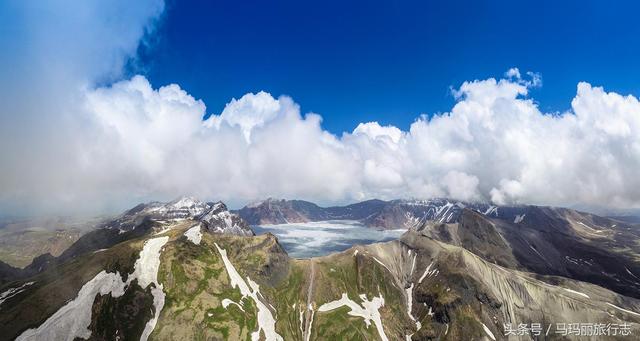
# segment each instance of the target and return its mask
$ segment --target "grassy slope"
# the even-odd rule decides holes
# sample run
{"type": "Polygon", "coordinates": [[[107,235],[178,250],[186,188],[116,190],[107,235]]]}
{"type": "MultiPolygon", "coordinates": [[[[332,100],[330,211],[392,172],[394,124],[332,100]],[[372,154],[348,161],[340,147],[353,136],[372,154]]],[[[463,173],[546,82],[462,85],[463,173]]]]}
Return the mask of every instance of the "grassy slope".
{"type": "MultiPolygon", "coordinates": [[[[200,245],[195,245],[177,234],[183,231],[172,231],[177,240],[168,244],[163,252],[159,278],[166,294],[166,302],[158,326],[151,336],[156,339],[188,339],[201,340],[215,338],[239,340],[249,340],[251,333],[257,329],[256,310],[251,299],[244,299],[244,312],[234,305],[224,309],[221,303],[226,297],[237,302],[240,298],[240,290],[231,288],[228,277],[220,256],[214,246],[214,242],[227,251],[231,261],[243,277],[247,276],[260,285],[260,290],[266,301],[275,308],[277,321],[276,330],[286,340],[300,340],[304,337],[300,325],[300,308],[306,307],[310,272],[309,260],[291,260],[286,268],[286,275],[275,284],[270,276],[265,276],[263,269],[275,255],[271,249],[275,239],[269,236],[238,237],[204,234],[200,245]]],[[[385,299],[385,305],[381,310],[386,333],[392,339],[404,339],[404,331],[409,325],[405,320],[404,299],[399,288],[395,287],[386,269],[369,259],[340,254],[335,256],[317,259],[315,266],[315,284],[312,301],[315,309],[322,304],[339,298],[346,291],[351,299],[360,302],[359,295],[366,294],[369,299],[381,293],[385,299]]],[[[331,312],[315,314],[311,338],[315,340],[352,339],[379,339],[373,323],[368,329],[362,318],[347,315],[348,309],[342,308],[331,312]]]]}
{"type": "MultiPolygon", "coordinates": [[[[223,299],[228,298],[237,302],[241,296],[239,290],[231,288],[222,260],[214,245],[214,241],[229,251],[251,246],[258,238],[212,236],[205,233],[200,245],[193,244],[180,234],[182,230],[171,231],[176,240],[166,245],[161,257],[161,264],[158,280],[163,283],[166,296],[165,305],[158,324],[152,336],[157,339],[182,339],[203,340],[215,338],[242,340],[250,340],[250,333],[257,329],[257,324],[254,304],[249,300],[244,301],[244,313],[235,304],[224,309],[221,303],[223,299]]],[[[240,263],[246,266],[260,263],[264,256],[257,254],[251,254],[240,263]]],[[[235,267],[242,273],[240,264],[235,267]]]]}
{"type": "MultiPolygon", "coordinates": [[[[227,251],[231,261],[244,278],[249,277],[260,285],[262,295],[276,310],[276,331],[287,340],[303,340],[300,322],[301,307],[306,307],[311,267],[310,261],[314,262],[315,279],[311,302],[316,310],[311,331],[311,340],[379,340],[374,324],[367,327],[362,318],[348,315],[349,309],[344,307],[328,312],[316,312],[320,305],[338,299],[345,291],[351,299],[360,304],[359,295],[364,294],[370,299],[381,294],[385,300],[385,304],[380,310],[386,335],[392,340],[404,340],[406,335],[415,333],[415,325],[407,316],[404,288],[399,288],[388,270],[379,264],[370,256],[353,257],[352,250],[311,260],[290,260],[286,277],[271,286],[269,276],[263,276],[260,271],[273,255],[266,251],[269,237],[263,235],[251,238],[204,234],[200,245],[195,245],[180,235],[182,230],[171,231],[176,241],[168,243],[163,253],[159,277],[167,297],[158,326],[152,335],[153,339],[188,339],[201,340],[210,339],[249,340],[251,333],[257,329],[256,310],[251,299],[244,299],[244,313],[234,304],[225,309],[220,304],[225,297],[239,302],[240,291],[232,288],[221,258],[214,246],[214,242],[227,251]]],[[[447,290],[446,282],[469,281],[456,274],[416,285],[415,290],[428,299],[441,316],[437,319],[426,316],[426,308],[414,306],[414,315],[424,316],[421,320],[423,327],[415,337],[431,337],[444,336],[445,322],[452,322],[445,339],[455,340],[462,335],[479,337],[483,335],[477,311],[481,303],[473,307],[468,304],[468,298],[462,301],[455,291],[447,290]]],[[[456,289],[465,290],[467,285],[456,289]]]]}
{"type": "MultiPolygon", "coordinates": [[[[243,278],[248,277],[260,285],[263,302],[273,306],[277,332],[286,340],[303,340],[300,312],[305,310],[309,301],[316,311],[320,305],[338,299],[344,292],[354,301],[360,303],[359,295],[364,294],[370,299],[381,294],[386,302],[380,310],[384,330],[390,340],[404,340],[406,335],[415,333],[415,324],[407,315],[404,288],[395,283],[414,282],[413,316],[418,316],[423,328],[414,335],[414,339],[440,338],[444,340],[479,339],[484,337],[481,320],[495,332],[503,322],[504,296],[499,302],[490,287],[510,295],[536,293],[550,295],[545,286],[534,283],[523,274],[515,276],[456,247],[417,236],[400,241],[362,247],[356,258],[352,250],[309,260],[290,259],[283,254],[275,238],[270,235],[243,237],[215,235],[204,232],[201,244],[196,246],[182,235],[193,223],[183,222],[164,234],[171,238],[162,251],[158,277],[166,295],[165,305],[151,339],[162,340],[216,340],[248,340],[257,328],[256,308],[251,299],[244,299],[244,313],[235,304],[223,309],[221,302],[226,298],[238,302],[241,298],[239,290],[231,287],[228,276],[214,242],[227,251],[228,257],[243,278]],[[406,266],[409,243],[418,254],[414,273],[406,274],[406,266]],[[427,277],[420,285],[417,280],[431,261],[440,274],[427,277]],[[506,283],[504,288],[494,284],[484,285],[480,278],[489,284],[495,276],[500,283],[506,283]],[[374,256],[384,261],[396,274],[374,261],[374,256]],[[397,279],[399,267],[408,278],[397,279]],[[312,297],[308,297],[310,280],[313,276],[312,297]],[[430,306],[434,315],[427,315],[430,306]]],[[[129,274],[147,236],[121,243],[108,250],[79,257],[59,268],[35,277],[37,283],[28,289],[18,309],[16,300],[5,302],[0,311],[0,324],[5,332],[0,339],[9,339],[25,328],[37,326],[68,300],[73,298],[81,286],[103,269],[129,274]]],[[[119,299],[99,298],[94,304],[94,332],[96,337],[112,335],[115,329],[137,336],[150,315],[149,289],[143,290],[135,287],[119,299]],[[131,306],[144,312],[132,319],[129,314],[118,318],[125,321],[115,326],[104,315],[112,316],[131,306]]],[[[379,340],[374,324],[367,327],[362,318],[348,315],[349,308],[344,307],[328,312],[315,312],[310,340],[379,340]]],[[[565,305],[578,304],[571,296],[565,305]]],[[[539,313],[546,308],[534,307],[539,313]]],[[[577,312],[583,307],[576,305],[577,312]]]]}

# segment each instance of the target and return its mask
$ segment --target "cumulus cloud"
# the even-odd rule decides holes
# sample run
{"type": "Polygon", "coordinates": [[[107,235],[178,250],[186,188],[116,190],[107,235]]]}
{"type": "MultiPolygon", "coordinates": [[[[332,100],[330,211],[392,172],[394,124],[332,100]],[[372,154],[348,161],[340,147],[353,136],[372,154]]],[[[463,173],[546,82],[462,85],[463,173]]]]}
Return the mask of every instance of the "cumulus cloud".
{"type": "Polygon", "coordinates": [[[538,73],[527,71],[526,74],[530,79],[523,79],[519,69],[516,67],[511,68],[505,72],[504,76],[508,79],[524,85],[528,87],[542,87],[542,76],[538,73]]]}
{"type": "Polygon", "coordinates": [[[396,127],[392,126],[382,126],[377,122],[369,122],[367,123],[360,123],[353,131],[353,135],[358,135],[362,134],[374,140],[389,141],[390,146],[397,145],[400,140],[404,135],[402,131],[396,127]]]}
{"type": "Polygon", "coordinates": [[[370,199],[449,197],[468,201],[485,200],[499,204],[522,203],[561,205],[577,204],[616,207],[634,207],[640,204],[640,113],[640,104],[634,96],[624,96],[580,82],[570,110],[564,113],[543,113],[529,95],[529,89],[543,85],[540,75],[511,68],[503,77],[465,82],[452,91],[456,103],[447,113],[418,117],[407,131],[373,122],[356,124],[354,130],[337,136],[323,129],[321,115],[303,112],[290,96],[275,97],[266,92],[249,93],[208,115],[206,104],[192,96],[175,84],[156,88],[143,75],[101,85],[107,79],[119,79],[125,62],[135,57],[135,49],[163,10],[162,2],[137,2],[140,7],[124,18],[116,17],[117,10],[103,8],[100,3],[86,2],[82,17],[64,21],[66,12],[62,11],[57,19],[66,23],[52,33],[63,38],[81,30],[77,44],[66,40],[62,53],[45,38],[52,17],[38,25],[36,16],[23,38],[35,42],[22,59],[14,55],[17,69],[8,68],[11,56],[0,57],[3,64],[0,151],[0,206],[3,212],[31,208],[68,213],[80,210],[100,211],[110,207],[119,209],[143,200],[168,199],[185,193],[213,200],[221,199],[237,205],[269,196],[306,199],[328,204],[370,199]],[[44,55],[60,66],[48,71],[44,55]],[[22,73],[8,70],[27,70],[32,63],[35,71],[22,73]]]}
{"type": "Polygon", "coordinates": [[[227,124],[240,127],[247,142],[250,142],[250,136],[252,128],[262,126],[267,121],[271,120],[276,117],[281,108],[280,102],[267,93],[262,91],[256,94],[250,93],[245,95],[239,100],[233,99],[225,106],[224,110],[219,116],[215,116],[207,121],[207,126],[214,126],[218,128],[223,121],[227,124]]]}
{"type": "Polygon", "coordinates": [[[289,97],[274,98],[267,93],[249,94],[230,102],[221,113],[202,122],[206,107],[173,84],[156,90],[142,76],[87,93],[88,107],[110,147],[105,149],[102,142],[92,147],[106,152],[86,164],[95,168],[110,167],[99,160],[120,160],[119,165],[111,165],[107,183],[120,183],[123,196],[130,192],[133,184],[138,187],[134,192],[148,195],[169,196],[185,192],[240,202],[270,196],[303,198],[325,202],[341,202],[371,198],[426,197],[445,196],[463,200],[487,200],[498,204],[529,203],[562,205],[575,204],[634,206],[640,201],[639,181],[634,174],[640,162],[640,105],[635,97],[609,93],[581,82],[569,113],[543,114],[527,95],[531,84],[519,77],[465,82],[455,92],[458,101],[449,113],[417,119],[406,132],[392,126],[382,126],[376,122],[361,123],[351,132],[336,137],[322,129],[320,116],[313,114],[302,115],[298,105],[289,97]]]}
{"type": "MultiPolygon", "coordinates": [[[[82,143],[73,146],[74,157],[52,163],[47,170],[68,174],[73,181],[62,181],[63,186],[49,186],[47,197],[65,196],[70,201],[135,201],[144,198],[170,198],[183,193],[240,203],[269,196],[310,199],[324,203],[346,202],[371,198],[424,198],[442,196],[471,201],[486,200],[499,204],[528,203],[563,205],[575,204],[633,207],[640,203],[640,181],[635,173],[640,165],[640,104],[634,96],[623,96],[580,82],[570,111],[562,114],[542,114],[533,100],[527,97],[529,86],[520,79],[489,79],[463,83],[455,92],[457,102],[450,112],[431,117],[421,116],[405,131],[373,122],[361,123],[351,132],[338,137],[322,129],[320,116],[312,113],[303,115],[295,102],[287,96],[276,98],[267,93],[248,94],[239,99],[230,101],[220,114],[213,114],[203,122],[207,107],[174,84],[155,89],[142,75],[110,85],[86,91],[82,102],[85,122],[82,143]]],[[[32,199],[40,196],[40,187],[32,189],[32,174],[26,173],[17,191],[3,193],[4,198],[32,199]]]]}

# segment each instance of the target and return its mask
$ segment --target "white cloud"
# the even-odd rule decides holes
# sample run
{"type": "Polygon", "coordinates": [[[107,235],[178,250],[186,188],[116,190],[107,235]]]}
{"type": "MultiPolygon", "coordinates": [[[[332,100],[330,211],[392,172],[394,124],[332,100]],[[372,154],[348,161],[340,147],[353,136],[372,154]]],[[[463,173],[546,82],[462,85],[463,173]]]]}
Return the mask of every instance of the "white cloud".
{"type": "MultiPolygon", "coordinates": [[[[354,201],[369,198],[382,198],[447,196],[463,200],[490,200],[498,204],[529,203],[561,205],[578,204],[623,207],[637,206],[640,201],[640,181],[635,173],[640,166],[640,104],[634,96],[621,96],[581,82],[570,112],[559,115],[542,114],[532,99],[526,98],[528,87],[517,80],[493,79],[465,82],[456,92],[458,101],[451,111],[431,118],[420,117],[406,131],[372,122],[360,124],[351,132],[338,137],[322,130],[320,116],[313,114],[301,115],[299,106],[286,96],[275,99],[269,93],[248,94],[227,104],[221,114],[202,122],[206,106],[175,85],[154,89],[144,77],[138,77],[86,92],[84,133],[75,148],[76,157],[51,163],[50,171],[71,175],[75,181],[47,187],[52,196],[65,195],[68,201],[140,200],[144,198],[169,198],[184,193],[239,203],[269,196],[310,199],[325,203],[354,201]]],[[[30,188],[28,172],[18,191],[2,193],[5,198],[33,199],[41,188],[30,188]]]]}
{"type": "Polygon", "coordinates": [[[528,87],[542,87],[542,78],[540,74],[535,72],[527,71],[526,74],[531,79],[523,79],[519,70],[516,66],[515,68],[511,68],[504,74],[505,78],[509,79],[510,81],[519,83],[528,87]]]}
{"type": "Polygon", "coordinates": [[[516,67],[512,68],[511,68],[505,72],[505,77],[510,78],[520,79],[521,77],[521,75],[519,69],[516,67]]]}
{"type": "MultiPolygon", "coordinates": [[[[267,93],[249,94],[228,104],[220,115],[213,115],[205,123],[199,119],[206,113],[202,102],[195,100],[174,85],[154,90],[144,78],[137,77],[108,88],[97,89],[88,96],[92,112],[101,126],[112,126],[110,146],[122,146],[117,155],[98,158],[126,160],[126,168],[112,175],[111,183],[126,178],[137,179],[138,191],[153,196],[171,196],[185,192],[239,202],[270,196],[280,196],[330,202],[350,201],[376,197],[386,198],[448,196],[463,200],[491,200],[498,203],[576,204],[634,206],[640,201],[639,181],[634,174],[640,162],[640,106],[636,98],[609,93],[584,83],[579,84],[572,111],[557,116],[541,113],[534,102],[526,97],[529,88],[519,80],[494,79],[466,82],[455,92],[459,100],[450,112],[430,118],[419,118],[406,133],[393,126],[380,126],[377,122],[361,123],[350,133],[337,137],[323,130],[320,117],[314,114],[302,116],[297,105],[288,97],[274,98],[267,93]]],[[[128,193],[128,186],[122,186],[122,194],[128,193]]]]}
{"type": "Polygon", "coordinates": [[[382,126],[377,122],[370,122],[366,123],[361,123],[354,129],[353,134],[356,135],[362,134],[374,140],[387,141],[392,145],[397,144],[403,136],[403,132],[399,129],[393,126],[382,126]]]}
{"type": "Polygon", "coordinates": [[[446,189],[449,196],[462,200],[469,201],[476,201],[482,199],[477,188],[479,181],[477,177],[463,172],[453,170],[446,173],[442,179],[442,184],[446,189]]]}
{"type": "Polygon", "coordinates": [[[250,93],[246,94],[238,100],[232,99],[225,107],[220,116],[214,117],[208,120],[208,125],[219,127],[222,121],[232,126],[240,126],[248,143],[250,140],[250,133],[253,128],[262,126],[266,122],[276,117],[282,108],[279,101],[275,99],[268,93],[262,91],[256,94],[250,93]]]}

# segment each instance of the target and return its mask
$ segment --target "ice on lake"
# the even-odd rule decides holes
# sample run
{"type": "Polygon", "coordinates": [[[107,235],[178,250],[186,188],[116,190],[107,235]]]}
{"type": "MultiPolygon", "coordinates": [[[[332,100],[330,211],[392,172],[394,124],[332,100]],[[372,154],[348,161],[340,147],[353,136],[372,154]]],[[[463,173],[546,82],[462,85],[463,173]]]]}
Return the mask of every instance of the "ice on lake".
{"type": "Polygon", "coordinates": [[[356,244],[367,244],[395,240],[407,230],[402,229],[396,230],[378,230],[367,227],[357,221],[335,220],[337,221],[325,221],[302,223],[292,223],[284,224],[251,226],[256,234],[263,234],[269,232],[277,236],[280,243],[291,257],[302,258],[321,256],[345,250],[356,244]]]}

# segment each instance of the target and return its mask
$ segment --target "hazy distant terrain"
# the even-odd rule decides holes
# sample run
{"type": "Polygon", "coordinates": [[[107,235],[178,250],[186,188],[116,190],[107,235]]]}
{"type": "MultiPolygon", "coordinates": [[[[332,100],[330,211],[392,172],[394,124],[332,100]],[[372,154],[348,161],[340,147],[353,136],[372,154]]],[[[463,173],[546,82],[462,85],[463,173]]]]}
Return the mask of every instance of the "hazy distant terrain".
{"type": "Polygon", "coordinates": [[[36,219],[5,219],[0,225],[0,261],[15,267],[22,268],[30,264],[35,257],[48,253],[54,256],[58,256],[65,250],[80,238],[80,236],[90,230],[96,222],[88,219],[80,221],[76,221],[62,218],[40,218],[36,219]]]}
{"type": "Polygon", "coordinates": [[[624,216],[611,216],[610,218],[621,221],[638,225],[640,225],[640,215],[626,215],[624,216]]]}

